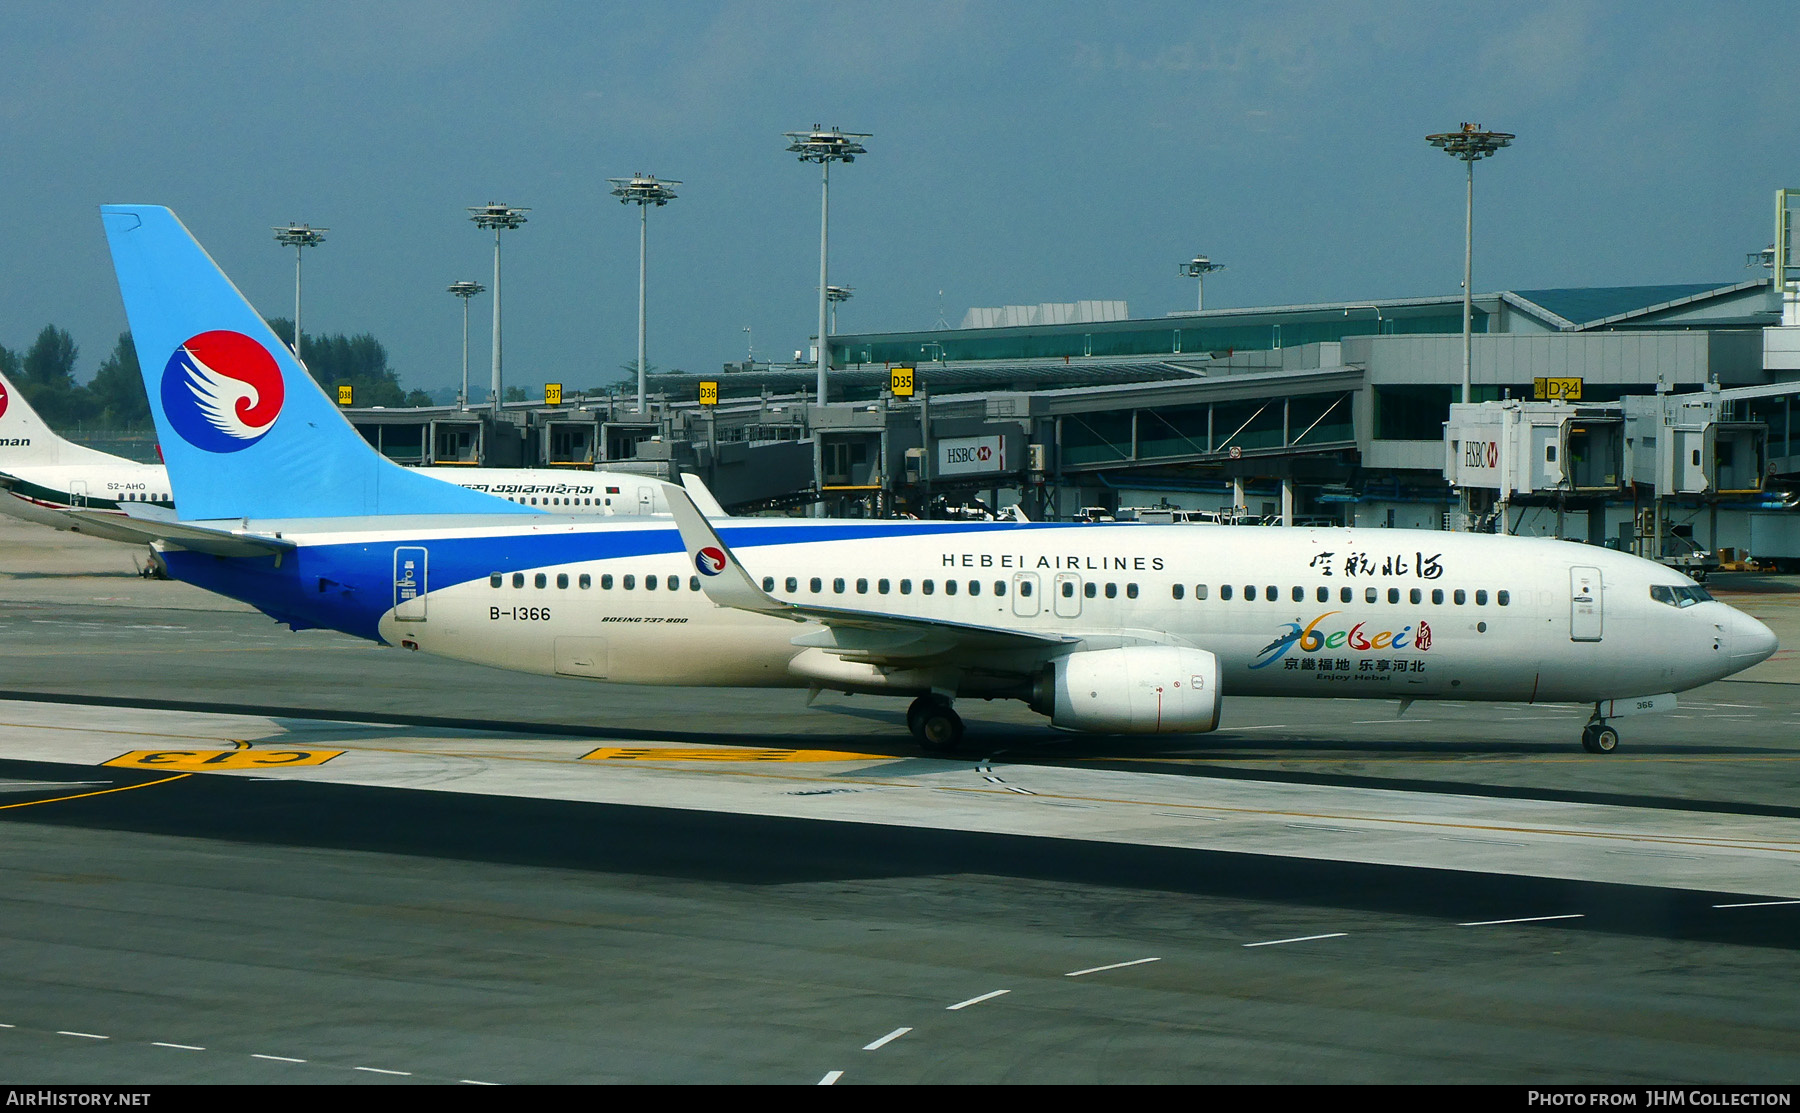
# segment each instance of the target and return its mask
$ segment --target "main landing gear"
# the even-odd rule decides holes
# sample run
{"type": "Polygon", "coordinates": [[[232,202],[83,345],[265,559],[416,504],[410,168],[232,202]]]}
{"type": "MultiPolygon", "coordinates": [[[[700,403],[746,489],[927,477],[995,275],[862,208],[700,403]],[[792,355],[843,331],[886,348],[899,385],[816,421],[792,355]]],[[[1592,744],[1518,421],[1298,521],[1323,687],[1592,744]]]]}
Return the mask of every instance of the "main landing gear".
{"type": "Polygon", "coordinates": [[[951,705],[951,701],[946,697],[933,693],[916,698],[907,711],[907,722],[910,730],[928,752],[937,753],[948,752],[959,746],[964,735],[964,724],[951,705]]]}
{"type": "Polygon", "coordinates": [[[1597,709],[1595,716],[1584,728],[1582,735],[1582,747],[1589,752],[1596,754],[1607,754],[1613,752],[1619,744],[1620,738],[1618,731],[1600,718],[1597,709]]]}

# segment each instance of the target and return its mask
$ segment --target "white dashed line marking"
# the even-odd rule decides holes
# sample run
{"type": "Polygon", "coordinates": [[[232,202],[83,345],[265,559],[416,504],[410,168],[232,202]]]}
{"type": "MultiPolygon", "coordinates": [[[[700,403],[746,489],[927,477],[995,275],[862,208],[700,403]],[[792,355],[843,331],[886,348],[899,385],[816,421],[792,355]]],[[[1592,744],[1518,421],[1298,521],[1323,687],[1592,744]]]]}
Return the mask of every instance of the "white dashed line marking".
{"type": "Polygon", "coordinates": [[[1800,900],[1778,900],[1772,901],[1718,904],[1712,905],[1713,909],[1723,909],[1799,905],[1800,900]]]}
{"type": "Polygon", "coordinates": [[[1010,993],[1008,989],[1000,989],[946,1007],[946,1011],[955,1011],[1010,993]]]}
{"type": "Polygon", "coordinates": [[[1067,977],[1075,977],[1150,963],[1160,961],[1160,956],[1156,957],[1150,957],[1070,972],[1063,976],[1067,977]]]}
{"type": "Polygon", "coordinates": [[[251,1057],[267,1060],[294,1063],[304,1063],[308,1061],[303,1059],[256,1053],[252,1053],[251,1057]]]}
{"type": "Polygon", "coordinates": [[[106,1040],[112,1038],[108,1036],[82,1032],[72,1031],[58,1031],[56,1034],[68,1036],[98,1040],[106,1040]]]}
{"type": "Polygon", "coordinates": [[[157,1041],[153,1041],[153,1046],[175,1049],[198,1051],[202,1051],[207,1050],[203,1047],[194,1045],[187,1045],[157,1041]]]}
{"type": "Polygon", "coordinates": [[[363,1066],[357,1066],[352,1068],[353,1070],[399,1076],[411,1076],[411,1072],[388,1070],[363,1066]]]}
{"type": "Polygon", "coordinates": [[[1456,926],[1490,926],[1583,918],[1586,914],[1563,914],[1556,915],[1460,923],[1456,926]]]}
{"type": "Polygon", "coordinates": [[[1344,937],[1349,933],[1340,932],[1306,936],[1242,944],[1245,948],[1267,946],[1344,937]]]}
{"type": "Polygon", "coordinates": [[[864,1046],[863,1051],[874,1051],[897,1039],[913,1030],[911,1027],[901,1027],[864,1046]]]}
{"type": "Polygon", "coordinates": [[[832,1085],[842,1077],[844,1072],[840,1069],[826,1073],[817,1084],[823,1086],[828,1085],[832,1085]]]}

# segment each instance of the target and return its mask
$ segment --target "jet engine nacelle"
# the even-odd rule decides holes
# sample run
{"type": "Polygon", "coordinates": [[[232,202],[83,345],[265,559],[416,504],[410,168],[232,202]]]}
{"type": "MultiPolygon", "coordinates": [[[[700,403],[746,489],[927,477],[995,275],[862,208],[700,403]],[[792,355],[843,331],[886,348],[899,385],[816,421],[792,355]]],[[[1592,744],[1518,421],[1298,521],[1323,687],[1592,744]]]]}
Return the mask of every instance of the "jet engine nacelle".
{"type": "Polygon", "coordinates": [[[1077,652],[1053,661],[1039,684],[1032,704],[1059,728],[1104,733],[1194,733],[1210,731],[1218,726],[1221,696],[1219,664],[1214,654],[1203,650],[1169,646],[1130,646],[1120,648],[1077,652]]]}

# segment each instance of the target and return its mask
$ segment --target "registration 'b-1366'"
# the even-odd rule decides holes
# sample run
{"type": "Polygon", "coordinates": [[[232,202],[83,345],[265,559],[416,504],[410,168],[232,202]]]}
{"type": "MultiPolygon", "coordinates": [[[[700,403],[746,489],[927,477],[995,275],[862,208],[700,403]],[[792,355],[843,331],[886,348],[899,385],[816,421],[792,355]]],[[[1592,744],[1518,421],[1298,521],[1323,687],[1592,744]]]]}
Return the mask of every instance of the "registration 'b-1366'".
{"type": "Polygon", "coordinates": [[[1020,699],[1066,729],[1115,733],[1200,732],[1217,727],[1224,695],[1569,702],[1591,706],[1582,743],[1599,753],[1617,746],[1616,716],[1672,708],[1676,693],[1741,671],[1775,651],[1771,631],[1675,572],[1625,554],[1558,541],[1423,531],[734,519],[714,522],[677,486],[664,491],[674,521],[521,514],[517,504],[412,476],[380,457],[357,435],[169,211],[149,206],[109,206],[102,211],[182,519],[158,527],[163,561],[172,576],[249,603],[296,628],[320,626],[434,655],[530,672],[635,684],[808,688],[909,697],[908,725],[929,749],[950,748],[963,736],[956,697],[1020,699]]]}

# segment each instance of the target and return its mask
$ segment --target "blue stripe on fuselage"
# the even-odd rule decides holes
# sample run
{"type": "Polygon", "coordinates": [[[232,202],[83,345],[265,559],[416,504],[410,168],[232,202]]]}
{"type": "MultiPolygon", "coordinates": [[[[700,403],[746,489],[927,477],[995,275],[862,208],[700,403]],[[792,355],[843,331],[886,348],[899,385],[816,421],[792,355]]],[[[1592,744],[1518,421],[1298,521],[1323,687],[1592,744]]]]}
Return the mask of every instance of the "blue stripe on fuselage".
{"type": "MultiPolygon", "coordinates": [[[[226,558],[179,550],[164,552],[164,561],[172,578],[246,603],[295,629],[328,628],[379,642],[379,620],[393,605],[394,549],[404,546],[428,549],[427,588],[433,592],[500,573],[507,574],[581,562],[678,553],[684,550],[673,523],[664,528],[634,529],[603,525],[564,533],[507,533],[470,537],[386,535],[379,541],[298,546],[277,563],[274,557],[226,558]]],[[[719,530],[729,546],[747,552],[765,546],[977,532],[1096,528],[1055,523],[840,522],[795,524],[789,523],[725,525],[719,530]]]]}

